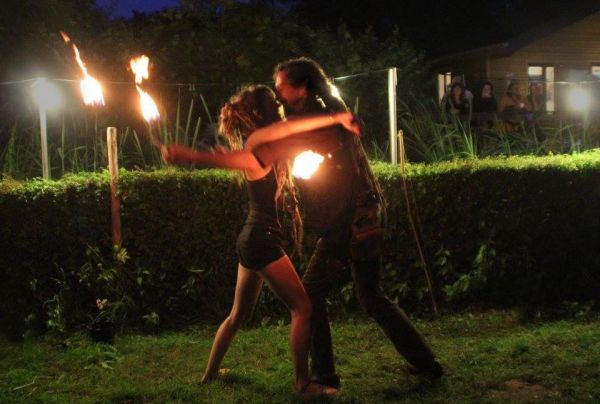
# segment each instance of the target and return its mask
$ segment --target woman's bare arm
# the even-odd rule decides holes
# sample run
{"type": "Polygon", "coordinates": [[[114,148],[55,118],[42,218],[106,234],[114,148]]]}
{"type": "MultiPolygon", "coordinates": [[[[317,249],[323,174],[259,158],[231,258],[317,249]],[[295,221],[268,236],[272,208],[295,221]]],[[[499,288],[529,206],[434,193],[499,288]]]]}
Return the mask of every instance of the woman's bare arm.
{"type": "Polygon", "coordinates": [[[172,144],[166,149],[162,153],[163,160],[168,164],[183,165],[192,164],[196,164],[208,167],[232,169],[233,170],[242,170],[250,172],[262,170],[262,167],[251,152],[243,150],[223,153],[219,152],[211,152],[194,150],[184,146],[176,144],[172,144]]]}
{"type": "Polygon", "coordinates": [[[261,144],[272,142],[296,134],[339,124],[344,126],[348,130],[357,135],[360,135],[360,128],[353,115],[349,111],[328,115],[320,115],[309,117],[298,118],[280,122],[255,130],[248,138],[244,149],[251,150],[261,144]]]}

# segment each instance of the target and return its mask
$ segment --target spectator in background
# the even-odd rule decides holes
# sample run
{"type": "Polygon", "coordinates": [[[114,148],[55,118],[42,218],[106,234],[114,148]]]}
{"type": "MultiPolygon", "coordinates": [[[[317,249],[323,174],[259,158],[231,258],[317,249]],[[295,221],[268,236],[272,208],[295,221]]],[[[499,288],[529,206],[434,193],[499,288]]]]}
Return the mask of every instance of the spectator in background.
{"type": "Polygon", "coordinates": [[[503,122],[506,131],[513,132],[519,131],[522,127],[525,115],[527,111],[525,107],[526,99],[521,95],[519,83],[515,82],[511,82],[508,87],[506,92],[502,97],[499,104],[498,111],[503,122]]]}
{"type": "Polygon", "coordinates": [[[440,102],[441,107],[445,112],[447,102],[450,96],[452,87],[456,84],[461,84],[465,90],[465,96],[468,100],[472,102],[473,98],[473,94],[467,89],[466,84],[466,80],[461,76],[454,76],[449,84],[446,88],[445,92],[440,102]]]}
{"type": "Polygon", "coordinates": [[[445,112],[450,114],[463,121],[470,122],[472,109],[471,100],[466,94],[466,90],[462,83],[457,82],[451,86],[450,94],[446,101],[444,108],[445,112]]]}
{"type": "Polygon", "coordinates": [[[526,98],[526,103],[525,107],[527,111],[526,120],[526,128],[529,130],[535,129],[538,140],[544,139],[545,135],[540,125],[538,125],[538,121],[544,114],[546,110],[546,99],[542,83],[536,82],[532,82],[529,86],[529,93],[526,98]]]}
{"type": "Polygon", "coordinates": [[[474,119],[477,126],[491,129],[496,121],[496,113],[498,109],[498,104],[494,94],[493,84],[489,81],[485,81],[482,85],[480,92],[474,97],[473,106],[474,119]]]}
{"type": "Polygon", "coordinates": [[[527,97],[526,107],[527,111],[531,112],[532,116],[534,120],[538,117],[545,112],[545,96],[543,90],[542,84],[537,82],[532,82],[529,86],[529,93],[527,97]]]}

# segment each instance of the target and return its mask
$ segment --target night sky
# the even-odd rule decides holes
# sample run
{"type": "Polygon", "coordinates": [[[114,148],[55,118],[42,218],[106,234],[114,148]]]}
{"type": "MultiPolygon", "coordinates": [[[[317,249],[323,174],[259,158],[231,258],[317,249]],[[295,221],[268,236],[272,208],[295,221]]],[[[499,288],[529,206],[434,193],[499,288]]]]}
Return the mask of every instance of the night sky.
{"type": "Polygon", "coordinates": [[[127,18],[132,16],[134,10],[140,12],[148,12],[157,11],[165,8],[177,6],[179,5],[179,0],[97,0],[96,3],[102,7],[111,7],[115,4],[115,10],[113,14],[114,17],[123,17],[127,18]]]}

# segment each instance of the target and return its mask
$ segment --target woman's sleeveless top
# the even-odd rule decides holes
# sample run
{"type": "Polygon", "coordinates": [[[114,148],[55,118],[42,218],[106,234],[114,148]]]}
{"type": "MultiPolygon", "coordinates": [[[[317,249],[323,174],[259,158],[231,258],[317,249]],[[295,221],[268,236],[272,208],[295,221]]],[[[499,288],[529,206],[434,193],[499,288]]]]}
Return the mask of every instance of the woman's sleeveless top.
{"type": "Polygon", "coordinates": [[[247,181],[247,191],[249,202],[249,214],[247,224],[250,220],[251,216],[259,216],[264,225],[279,225],[277,207],[275,196],[277,189],[277,183],[275,175],[275,170],[273,169],[264,177],[257,180],[247,181]]]}
{"type": "Polygon", "coordinates": [[[275,198],[277,187],[276,177],[273,168],[266,176],[260,179],[246,182],[249,201],[249,210],[245,225],[239,235],[236,244],[236,249],[239,261],[244,267],[254,270],[259,270],[278,259],[285,254],[282,245],[282,234],[278,216],[277,206],[275,198]]]}

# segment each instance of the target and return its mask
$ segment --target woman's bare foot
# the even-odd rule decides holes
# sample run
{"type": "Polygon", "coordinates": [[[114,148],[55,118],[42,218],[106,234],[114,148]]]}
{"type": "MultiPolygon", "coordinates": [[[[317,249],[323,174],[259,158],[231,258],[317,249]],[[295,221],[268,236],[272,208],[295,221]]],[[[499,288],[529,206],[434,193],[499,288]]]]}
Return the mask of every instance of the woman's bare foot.
{"type": "Polygon", "coordinates": [[[336,394],[338,390],[336,388],[325,386],[313,381],[310,381],[302,386],[301,388],[296,388],[297,393],[300,398],[304,399],[308,399],[320,397],[332,397],[336,394]]]}
{"type": "Polygon", "coordinates": [[[230,372],[230,369],[226,368],[220,368],[217,373],[205,373],[201,379],[199,384],[206,384],[218,378],[224,377],[226,374],[230,372]]]}

